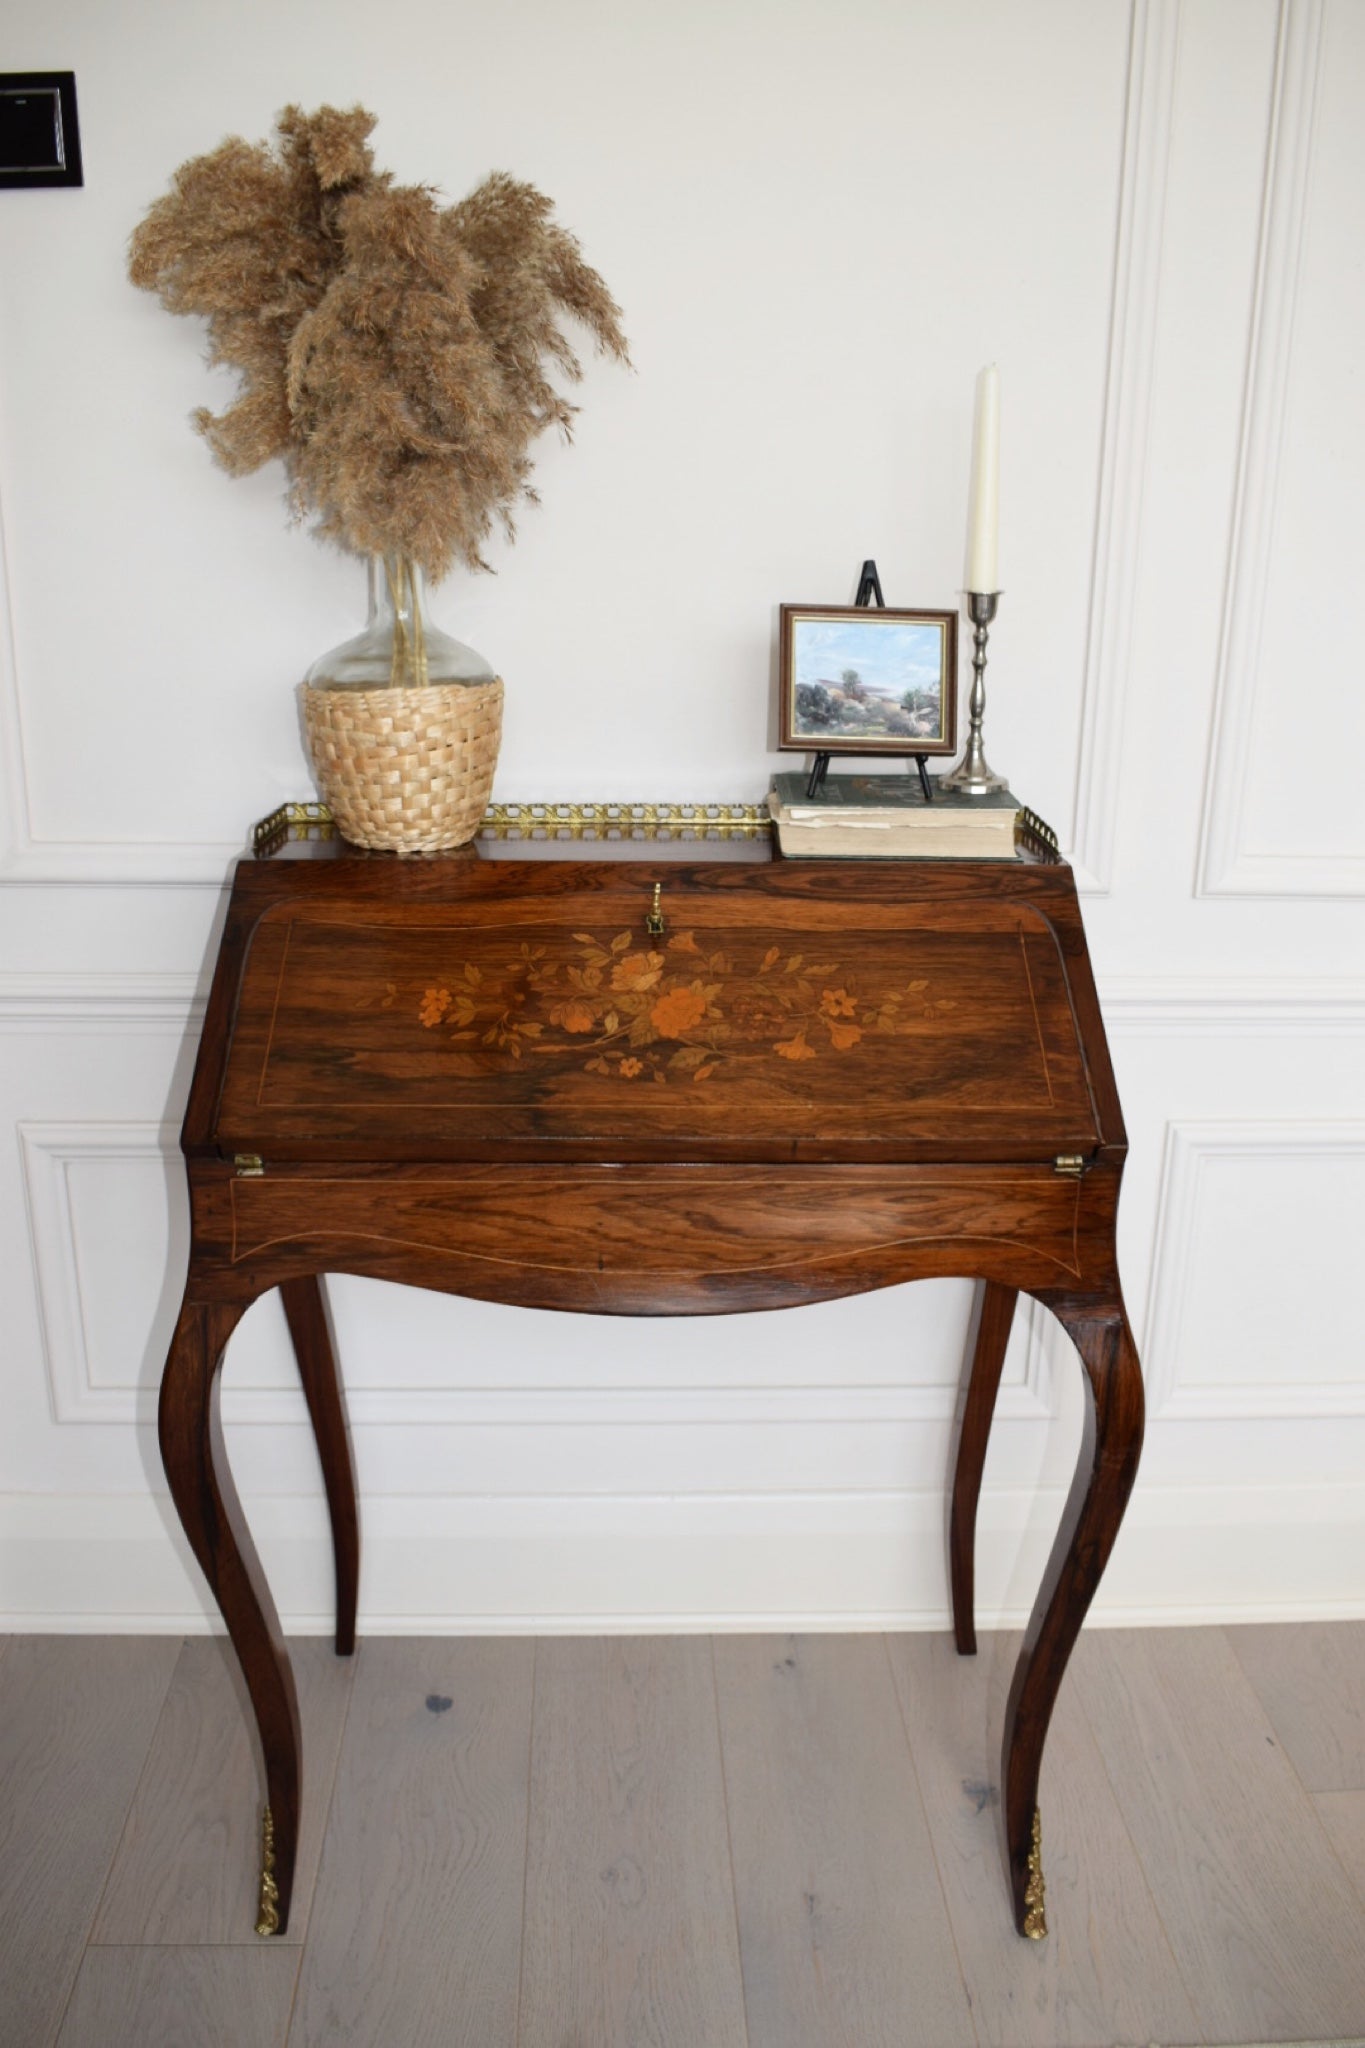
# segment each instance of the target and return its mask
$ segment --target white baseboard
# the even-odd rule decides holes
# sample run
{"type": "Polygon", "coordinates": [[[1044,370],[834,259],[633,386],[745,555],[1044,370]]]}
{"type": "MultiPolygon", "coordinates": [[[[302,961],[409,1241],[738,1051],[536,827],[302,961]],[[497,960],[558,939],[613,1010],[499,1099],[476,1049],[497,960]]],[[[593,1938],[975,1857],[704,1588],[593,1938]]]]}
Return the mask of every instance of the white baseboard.
{"type": "MultiPolygon", "coordinates": [[[[360,1627],[366,1634],[406,1634],[941,1629],[949,1624],[942,1495],[923,1493],[387,1498],[364,1502],[360,1627]]],[[[1365,1616],[1365,1485],[1139,1489],[1093,1614],[1097,1626],[1135,1626],[1365,1616]]],[[[164,1497],[0,1495],[0,1629],[12,1631],[206,1633],[220,1626],[164,1497]]],[[[1059,1489],[984,1494],[978,1544],[978,1623],[985,1629],[1024,1623],[1062,1506],[1059,1489]]],[[[247,1504],[286,1630],[324,1635],[331,1627],[331,1565],[322,1500],[289,1495],[247,1504]]]]}

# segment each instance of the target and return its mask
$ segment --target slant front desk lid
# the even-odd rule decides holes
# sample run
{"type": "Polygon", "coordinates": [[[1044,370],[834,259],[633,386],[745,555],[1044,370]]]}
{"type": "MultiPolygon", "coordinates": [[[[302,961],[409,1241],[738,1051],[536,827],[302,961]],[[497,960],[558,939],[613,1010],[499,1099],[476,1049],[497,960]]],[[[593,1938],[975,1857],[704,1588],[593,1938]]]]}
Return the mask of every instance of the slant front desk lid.
{"type": "Polygon", "coordinates": [[[1055,871],[1029,889],[971,862],[873,874],[856,862],[818,879],[791,863],[762,868],[470,862],[443,867],[354,867],[364,886],[344,887],[345,868],[241,870],[233,906],[239,966],[211,1142],[220,1154],[296,1160],[672,1159],[1041,1159],[1094,1152],[1101,1139],[1063,946],[1045,905],[1062,881],[1055,871]]]}

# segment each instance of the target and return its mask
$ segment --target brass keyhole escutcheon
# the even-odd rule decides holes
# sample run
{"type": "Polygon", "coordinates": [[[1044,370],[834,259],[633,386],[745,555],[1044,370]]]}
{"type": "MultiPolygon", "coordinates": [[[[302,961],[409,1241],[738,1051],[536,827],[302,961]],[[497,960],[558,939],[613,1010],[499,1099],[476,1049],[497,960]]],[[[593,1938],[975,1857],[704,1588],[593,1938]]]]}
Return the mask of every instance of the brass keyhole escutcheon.
{"type": "Polygon", "coordinates": [[[661,896],[662,884],[656,882],[653,889],[652,905],[645,921],[647,931],[651,937],[657,938],[663,936],[665,929],[665,922],[661,907],[661,896]]]}

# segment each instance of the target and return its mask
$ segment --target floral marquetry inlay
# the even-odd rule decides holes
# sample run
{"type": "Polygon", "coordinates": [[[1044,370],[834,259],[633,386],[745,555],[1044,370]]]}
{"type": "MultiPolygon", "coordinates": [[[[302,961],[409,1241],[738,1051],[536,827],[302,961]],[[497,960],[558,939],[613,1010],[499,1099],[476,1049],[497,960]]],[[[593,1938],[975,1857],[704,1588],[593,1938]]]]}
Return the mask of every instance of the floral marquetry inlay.
{"type": "Polygon", "coordinates": [[[253,931],[237,1016],[243,1063],[222,1106],[231,1151],[269,1157],[287,1132],[317,1156],[360,1158],[401,1143],[404,1158],[486,1158],[512,1142],[545,1157],[591,1144],[628,1142],[641,1156],[696,1157],[696,1146],[723,1144],[740,1156],[791,1156],[793,1146],[879,1157],[890,1147],[922,1158],[969,1139],[983,1160],[1084,1153],[1093,1143],[1094,1121],[1058,937],[1025,893],[1039,885],[1021,868],[1018,900],[974,906],[955,872],[953,893],[891,874],[845,900],[829,892],[838,879],[719,868],[714,881],[682,868],[661,883],[647,870],[627,887],[585,887],[572,863],[540,873],[512,862],[506,889],[499,869],[472,862],[456,875],[414,867],[396,903],[328,889],[326,866],[311,868],[291,915],[263,916],[253,931]],[[857,1100],[876,1141],[848,1137],[849,1105],[857,1100]]]}
{"type": "Polygon", "coordinates": [[[419,1024],[464,1050],[502,1052],[514,1059],[572,1055],[584,1069],[624,1082],[707,1083],[741,1050],[795,1063],[844,1058],[872,1039],[914,1034],[957,1006],[953,998],[934,999],[928,978],[913,977],[871,989],[836,956],[817,958],[776,945],[714,946],[683,929],[656,948],[645,948],[629,930],[606,940],[584,932],[573,933],[573,952],[553,958],[546,946],[522,943],[506,963],[462,961],[447,982],[418,990],[414,1007],[419,1024]]]}

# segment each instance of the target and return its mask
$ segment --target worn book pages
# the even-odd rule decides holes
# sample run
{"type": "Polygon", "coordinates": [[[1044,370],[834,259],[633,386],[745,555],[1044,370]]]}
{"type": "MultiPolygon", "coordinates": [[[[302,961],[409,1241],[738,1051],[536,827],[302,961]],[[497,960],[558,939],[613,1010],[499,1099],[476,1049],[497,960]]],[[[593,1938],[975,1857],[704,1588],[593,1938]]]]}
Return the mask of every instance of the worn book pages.
{"type": "Polygon", "coordinates": [[[768,802],[782,852],[803,857],[967,858],[1008,860],[1015,858],[1015,825],[1020,805],[1007,790],[985,798],[963,798],[956,793],[936,790],[933,804],[926,804],[916,779],[906,776],[829,777],[814,798],[806,797],[804,776],[788,774],[774,778],[768,802]]]}

